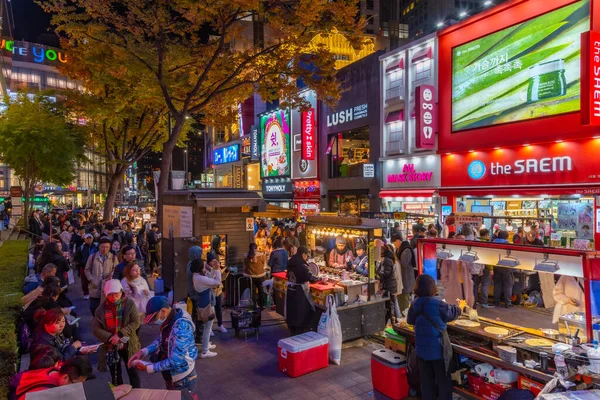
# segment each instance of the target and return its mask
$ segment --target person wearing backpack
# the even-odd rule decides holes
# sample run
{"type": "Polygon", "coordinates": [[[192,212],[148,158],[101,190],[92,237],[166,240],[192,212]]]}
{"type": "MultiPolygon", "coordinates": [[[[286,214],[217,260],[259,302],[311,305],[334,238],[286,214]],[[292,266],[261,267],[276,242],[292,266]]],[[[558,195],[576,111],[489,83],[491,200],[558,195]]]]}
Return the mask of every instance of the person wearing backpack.
{"type": "Polygon", "coordinates": [[[404,240],[401,233],[397,232],[392,235],[391,241],[396,251],[396,257],[399,261],[400,265],[400,275],[402,278],[402,289],[398,296],[399,307],[401,311],[406,310],[410,304],[410,298],[412,290],[415,284],[415,274],[416,262],[413,250],[409,242],[404,240]]]}
{"type": "Polygon", "coordinates": [[[84,296],[84,300],[89,300],[89,282],[85,273],[85,268],[88,260],[91,255],[98,251],[98,248],[94,242],[94,238],[92,234],[88,233],[83,236],[83,244],[77,248],[74,258],[74,260],[78,269],[81,280],[82,289],[84,296]]]}
{"type": "Polygon", "coordinates": [[[93,316],[103,298],[103,293],[102,289],[105,282],[111,279],[115,268],[119,262],[117,257],[110,252],[111,246],[111,239],[104,237],[100,240],[99,247],[99,251],[88,258],[85,269],[85,274],[89,282],[90,310],[93,316]]]}
{"type": "Polygon", "coordinates": [[[448,304],[437,298],[437,287],[433,278],[425,273],[417,277],[414,288],[416,298],[412,303],[407,316],[407,323],[414,326],[417,361],[421,385],[421,398],[425,400],[452,400],[452,382],[448,369],[452,351],[446,332],[447,323],[458,319],[461,313],[461,309],[465,307],[466,302],[462,299],[459,306],[448,304]]]}

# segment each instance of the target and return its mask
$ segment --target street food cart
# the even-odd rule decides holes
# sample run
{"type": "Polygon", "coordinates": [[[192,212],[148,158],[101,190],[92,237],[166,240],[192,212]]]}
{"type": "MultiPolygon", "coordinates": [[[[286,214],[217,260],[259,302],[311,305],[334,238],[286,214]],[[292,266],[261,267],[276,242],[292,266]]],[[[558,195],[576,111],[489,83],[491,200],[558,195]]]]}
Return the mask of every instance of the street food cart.
{"type": "Polygon", "coordinates": [[[427,227],[430,224],[436,224],[438,220],[438,216],[435,214],[421,214],[406,212],[361,212],[361,218],[379,219],[382,220],[387,230],[387,237],[391,237],[391,233],[394,226],[395,222],[399,223],[400,232],[402,233],[404,238],[408,240],[413,237],[412,228],[414,224],[420,223],[427,227]]]}
{"type": "MultiPolygon", "coordinates": [[[[386,308],[385,302],[389,299],[378,294],[379,288],[379,283],[375,278],[375,260],[378,259],[379,249],[374,246],[374,240],[382,235],[382,226],[380,221],[363,219],[356,217],[324,216],[309,216],[306,223],[307,237],[311,254],[309,261],[313,273],[326,280],[310,285],[311,292],[315,305],[321,312],[317,312],[317,318],[326,308],[326,299],[329,294],[333,294],[338,305],[337,310],[341,322],[343,342],[382,331],[385,327],[386,308]],[[368,246],[368,265],[369,273],[366,277],[351,273],[346,277],[342,269],[338,269],[327,266],[326,259],[325,242],[341,235],[351,244],[359,240],[368,246]]],[[[274,294],[277,312],[283,316],[287,284],[286,272],[273,273],[274,287],[274,294]]],[[[315,328],[318,322],[316,317],[315,328]]]]}
{"type": "MultiPolygon", "coordinates": [[[[246,218],[252,218],[252,213],[264,207],[264,202],[257,193],[240,189],[196,190],[169,191],[162,196],[161,220],[159,224],[162,235],[162,274],[165,281],[165,287],[174,290],[174,300],[181,300],[187,297],[188,278],[186,270],[189,248],[194,245],[202,247],[204,261],[213,243],[218,243],[219,253],[218,258],[222,265],[227,265],[234,275],[243,271],[243,258],[253,240],[253,227],[246,226],[246,218]]],[[[232,304],[232,298],[236,297],[233,293],[233,278],[225,283],[225,304],[232,304]]]]}
{"type": "MultiPolygon", "coordinates": [[[[472,272],[474,263],[493,269],[494,273],[500,273],[499,268],[511,271],[515,279],[537,275],[539,284],[525,293],[523,304],[512,306],[497,305],[494,309],[478,307],[476,317],[472,313],[465,313],[457,320],[448,324],[448,331],[455,353],[460,355],[460,370],[464,369],[465,382],[455,376],[460,385],[454,391],[466,398],[477,398],[486,397],[480,391],[485,385],[485,391],[504,390],[512,386],[541,387],[553,378],[557,365],[554,360],[557,355],[565,359],[567,367],[563,371],[567,377],[572,378],[580,372],[589,377],[588,381],[600,379],[600,369],[588,357],[584,343],[591,342],[600,332],[593,327],[600,321],[596,298],[600,291],[600,253],[558,248],[430,238],[418,240],[418,260],[419,272],[431,275],[436,280],[440,294],[448,303],[456,304],[456,299],[449,293],[457,293],[456,287],[449,287],[459,285],[458,293],[463,292],[473,308],[473,284],[467,281],[448,278],[461,275],[461,270],[472,272]],[[563,291],[565,282],[570,282],[575,289],[580,290],[581,298],[577,308],[563,308],[560,295],[568,292],[563,291]],[[508,371],[499,373],[508,378],[502,385],[491,386],[485,375],[492,370],[508,371]],[[479,369],[481,376],[474,374],[479,369]]],[[[414,340],[413,328],[402,321],[394,326],[394,330],[409,342],[414,340]]]]}

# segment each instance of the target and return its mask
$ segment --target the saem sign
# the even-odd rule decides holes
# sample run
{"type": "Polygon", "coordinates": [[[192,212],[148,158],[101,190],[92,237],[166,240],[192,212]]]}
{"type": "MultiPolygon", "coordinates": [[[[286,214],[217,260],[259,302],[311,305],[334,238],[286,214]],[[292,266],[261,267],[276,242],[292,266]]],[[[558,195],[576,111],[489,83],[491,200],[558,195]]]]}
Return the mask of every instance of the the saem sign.
{"type": "Polygon", "coordinates": [[[522,146],[515,148],[503,148],[487,151],[479,151],[457,154],[449,154],[442,157],[442,167],[443,171],[442,184],[443,188],[452,187],[466,187],[475,185],[485,187],[510,186],[586,184],[600,184],[600,166],[595,155],[600,151],[600,139],[593,139],[586,141],[577,141],[543,145],[522,146]]]}
{"type": "Polygon", "coordinates": [[[67,55],[63,50],[38,44],[23,41],[3,40],[1,42],[1,49],[6,53],[10,53],[10,57],[15,61],[30,62],[51,65],[63,64],[68,62],[67,55]]]}
{"type": "Polygon", "coordinates": [[[600,126],[600,32],[590,31],[583,34],[582,39],[582,56],[581,60],[582,82],[581,100],[582,118],[582,125],[600,126]]]}

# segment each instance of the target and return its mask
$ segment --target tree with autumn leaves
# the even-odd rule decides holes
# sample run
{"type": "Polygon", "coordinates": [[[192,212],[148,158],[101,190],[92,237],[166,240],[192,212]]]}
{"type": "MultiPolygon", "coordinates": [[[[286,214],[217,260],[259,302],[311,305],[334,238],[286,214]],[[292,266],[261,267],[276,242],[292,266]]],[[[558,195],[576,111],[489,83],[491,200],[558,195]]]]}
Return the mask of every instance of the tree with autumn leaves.
{"type": "Polygon", "coordinates": [[[171,114],[174,124],[171,134],[162,145],[161,177],[158,196],[167,189],[172,153],[185,130],[187,118],[192,116],[205,125],[211,125],[216,121],[222,123],[222,115],[230,115],[231,107],[243,101],[256,91],[267,101],[279,99],[281,106],[306,107],[305,100],[297,94],[296,80],[300,78],[326,102],[333,103],[339,99],[340,86],[335,77],[334,56],[325,46],[312,46],[311,39],[318,34],[325,35],[335,31],[343,31],[358,48],[362,45],[360,35],[364,22],[357,17],[356,0],[204,0],[38,0],[39,4],[53,16],[52,21],[63,41],[63,46],[69,54],[76,54],[89,48],[101,48],[112,59],[110,68],[127,71],[139,80],[131,89],[149,101],[157,100],[171,114]],[[247,27],[262,26],[263,37],[255,40],[247,34],[247,27]]]}

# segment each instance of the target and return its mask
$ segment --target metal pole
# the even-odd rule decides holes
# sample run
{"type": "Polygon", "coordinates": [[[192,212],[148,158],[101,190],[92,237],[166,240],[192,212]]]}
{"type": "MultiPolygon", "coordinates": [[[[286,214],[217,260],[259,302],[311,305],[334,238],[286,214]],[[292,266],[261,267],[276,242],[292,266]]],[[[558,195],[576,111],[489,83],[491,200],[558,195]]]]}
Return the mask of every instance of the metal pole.
{"type": "MultiPolygon", "coordinates": [[[[161,179],[167,179],[169,184],[168,185],[169,188],[172,188],[171,184],[171,180],[169,176],[167,176],[170,174],[173,169],[173,153],[171,153],[170,160],[170,165],[169,174],[168,173],[166,177],[161,177],[161,179]]],[[[171,118],[171,114],[169,110],[168,115],[168,137],[170,140],[172,131],[171,118]]],[[[154,194],[158,200],[158,193],[154,194]]]]}

